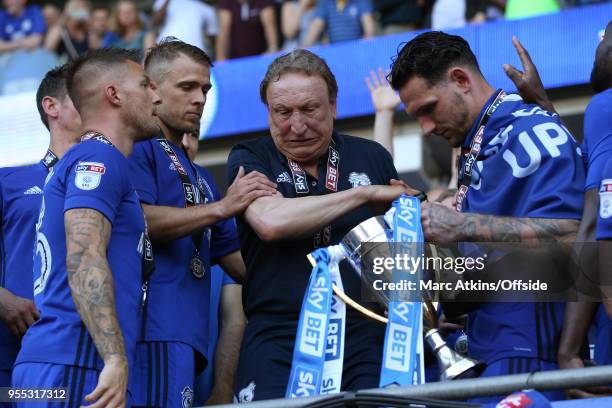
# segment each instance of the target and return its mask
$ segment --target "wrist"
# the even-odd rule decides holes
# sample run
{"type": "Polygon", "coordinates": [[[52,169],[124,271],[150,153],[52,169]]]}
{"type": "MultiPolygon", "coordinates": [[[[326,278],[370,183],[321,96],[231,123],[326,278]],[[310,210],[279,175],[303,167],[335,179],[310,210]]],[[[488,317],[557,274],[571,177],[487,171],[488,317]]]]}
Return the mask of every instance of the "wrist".
{"type": "Polygon", "coordinates": [[[104,357],[103,356],[104,365],[123,365],[123,364],[127,365],[127,356],[123,353],[117,352],[119,353],[115,353],[109,354],[104,357]]]}

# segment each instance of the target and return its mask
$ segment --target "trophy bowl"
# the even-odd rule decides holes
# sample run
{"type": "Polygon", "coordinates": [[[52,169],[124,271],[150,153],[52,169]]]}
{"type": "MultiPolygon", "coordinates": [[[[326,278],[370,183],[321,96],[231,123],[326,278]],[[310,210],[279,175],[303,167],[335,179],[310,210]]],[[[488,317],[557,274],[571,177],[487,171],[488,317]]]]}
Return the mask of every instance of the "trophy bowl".
{"type": "MultiPolygon", "coordinates": [[[[362,269],[362,265],[374,265],[374,258],[393,258],[394,256],[390,242],[393,238],[393,233],[383,216],[376,216],[362,222],[347,233],[340,242],[347,259],[369,291],[384,308],[388,308],[389,302],[397,297],[392,295],[386,290],[374,290],[373,280],[381,280],[385,282],[393,282],[393,271],[383,268],[382,274],[364,273],[362,269]]],[[[448,347],[444,339],[437,330],[438,324],[437,304],[431,300],[438,297],[434,294],[423,292],[423,325],[425,333],[424,339],[433,351],[438,363],[440,379],[444,381],[462,378],[478,377],[485,367],[484,363],[463,356],[448,347]]],[[[433,273],[432,276],[440,278],[440,273],[433,273]]]]}

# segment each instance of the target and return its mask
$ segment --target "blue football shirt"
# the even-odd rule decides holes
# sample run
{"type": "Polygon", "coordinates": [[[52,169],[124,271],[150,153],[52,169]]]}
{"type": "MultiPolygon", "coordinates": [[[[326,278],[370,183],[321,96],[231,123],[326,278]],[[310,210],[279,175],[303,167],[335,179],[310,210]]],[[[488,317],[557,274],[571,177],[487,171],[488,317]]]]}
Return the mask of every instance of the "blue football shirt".
{"type": "Polygon", "coordinates": [[[41,9],[36,5],[31,5],[26,7],[22,15],[17,17],[14,16],[3,10],[0,11],[0,38],[4,41],[14,41],[35,34],[44,34],[46,30],[46,24],[41,9]]]}
{"type": "Polygon", "coordinates": [[[112,226],[107,255],[114,282],[116,312],[124,339],[128,362],[132,364],[136,342],[142,295],[141,289],[142,251],[144,232],[144,216],[136,193],[128,178],[128,164],[126,158],[114,147],[95,140],[89,140],[72,147],[53,169],[45,185],[37,228],[34,262],[34,300],[42,316],[24,336],[16,364],[27,362],[39,362],[102,369],[103,363],[98,354],[94,343],[78,313],[71,295],[66,268],[66,234],[64,226],[64,213],[69,210],[79,208],[93,209],[103,214],[110,222],[112,226]]]}
{"type": "MultiPolygon", "coordinates": [[[[15,167],[0,169],[0,286],[8,290],[15,295],[24,298],[33,299],[32,281],[33,261],[32,250],[35,240],[35,227],[40,208],[44,183],[49,170],[40,162],[31,166],[15,167]]],[[[9,329],[4,323],[0,321],[0,370],[11,370],[19,349],[19,339],[12,335],[9,329]]]]}
{"type": "MultiPolygon", "coordinates": [[[[577,143],[555,114],[549,113],[534,105],[525,104],[519,95],[506,95],[492,115],[483,135],[482,148],[472,171],[471,185],[463,205],[463,212],[515,217],[567,219],[581,219],[585,170],[577,143]]],[[[531,357],[556,362],[557,345],[564,313],[564,303],[481,303],[475,311],[469,314],[468,323],[469,354],[488,363],[507,357],[531,357]]],[[[476,132],[477,121],[465,141],[464,147],[469,147],[476,132]]],[[[484,107],[478,119],[484,115],[485,111],[493,101],[496,93],[484,107]]],[[[464,155],[460,163],[462,169],[466,160],[464,155]]]]}
{"type": "Polygon", "coordinates": [[[592,98],[585,111],[584,118],[584,140],[581,148],[588,169],[585,187],[585,191],[595,188],[599,188],[603,168],[612,154],[612,87],[596,95],[592,98]]]}
{"type": "MultiPolygon", "coordinates": [[[[190,269],[190,263],[195,253],[194,243],[190,235],[163,244],[154,243],[156,269],[150,280],[148,303],[144,313],[141,341],[176,341],[188,344],[204,356],[208,358],[209,305],[211,280],[210,265],[218,258],[237,250],[239,246],[235,239],[222,238],[228,234],[224,228],[233,226],[233,221],[228,221],[205,229],[200,247],[200,257],[204,264],[206,273],[203,278],[194,277],[190,269]]],[[[130,175],[143,204],[177,207],[185,207],[185,199],[183,185],[175,166],[156,139],[135,143],[133,154],[129,157],[130,175]]],[[[196,203],[204,203],[220,197],[208,173],[202,170],[198,175],[181,147],[169,142],[183,167],[186,171],[196,196],[196,203]],[[204,188],[205,197],[200,197],[198,189],[198,176],[204,188]]]]}
{"type": "Polygon", "coordinates": [[[609,158],[605,164],[600,175],[601,179],[599,187],[599,209],[596,230],[596,236],[597,240],[608,240],[612,239],[612,156],[609,156],[609,158]]]}

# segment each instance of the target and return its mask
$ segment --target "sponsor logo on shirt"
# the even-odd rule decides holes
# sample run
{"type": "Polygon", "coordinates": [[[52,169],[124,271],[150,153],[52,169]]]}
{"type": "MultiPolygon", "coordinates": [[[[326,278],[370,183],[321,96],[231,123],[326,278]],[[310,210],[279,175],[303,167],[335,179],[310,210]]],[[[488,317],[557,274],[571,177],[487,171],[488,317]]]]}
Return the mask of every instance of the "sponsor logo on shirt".
{"type": "Polygon", "coordinates": [[[360,173],[352,172],[349,174],[349,178],[348,180],[351,184],[353,188],[360,186],[367,186],[372,184],[371,181],[366,173],[360,173]]]}
{"type": "Polygon", "coordinates": [[[279,183],[287,183],[292,184],[292,181],[288,173],[287,172],[283,172],[277,176],[276,182],[279,183]]]}
{"type": "Polygon", "coordinates": [[[33,186],[25,191],[24,194],[25,195],[33,195],[42,194],[43,192],[41,188],[37,186],[33,186]]]}
{"type": "Polygon", "coordinates": [[[98,187],[102,177],[106,173],[106,168],[103,163],[91,162],[79,162],[76,166],[75,186],[80,189],[85,190],[92,190],[98,187]]]}
{"type": "Polygon", "coordinates": [[[600,197],[600,217],[603,219],[611,218],[612,214],[612,179],[606,179],[602,180],[599,193],[600,197]]]}

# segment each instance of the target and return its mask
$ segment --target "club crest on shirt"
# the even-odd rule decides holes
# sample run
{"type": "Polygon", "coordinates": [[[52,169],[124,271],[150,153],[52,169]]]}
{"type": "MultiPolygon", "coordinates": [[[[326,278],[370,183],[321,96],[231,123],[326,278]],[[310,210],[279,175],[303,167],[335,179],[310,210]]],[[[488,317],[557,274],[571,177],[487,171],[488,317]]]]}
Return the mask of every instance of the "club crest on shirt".
{"type": "Polygon", "coordinates": [[[239,393],[237,399],[236,397],[234,402],[239,403],[247,403],[252,402],[254,397],[254,393],[256,386],[254,381],[251,381],[246,387],[239,391],[239,393]]]}
{"type": "Polygon", "coordinates": [[[189,386],[185,386],[182,391],[181,393],[182,401],[182,408],[191,408],[193,403],[193,391],[189,386]]]}
{"type": "Polygon", "coordinates": [[[348,180],[351,184],[353,188],[360,186],[367,186],[372,184],[370,179],[368,175],[365,173],[360,173],[352,172],[349,174],[349,178],[348,180]]]}
{"type": "Polygon", "coordinates": [[[76,166],[75,186],[80,189],[85,190],[92,190],[98,187],[102,177],[106,171],[105,165],[103,163],[91,162],[79,162],[76,166]]]}
{"type": "Polygon", "coordinates": [[[601,183],[599,194],[600,198],[600,217],[603,219],[611,218],[612,214],[612,179],[604,179],[601,183]]]}

